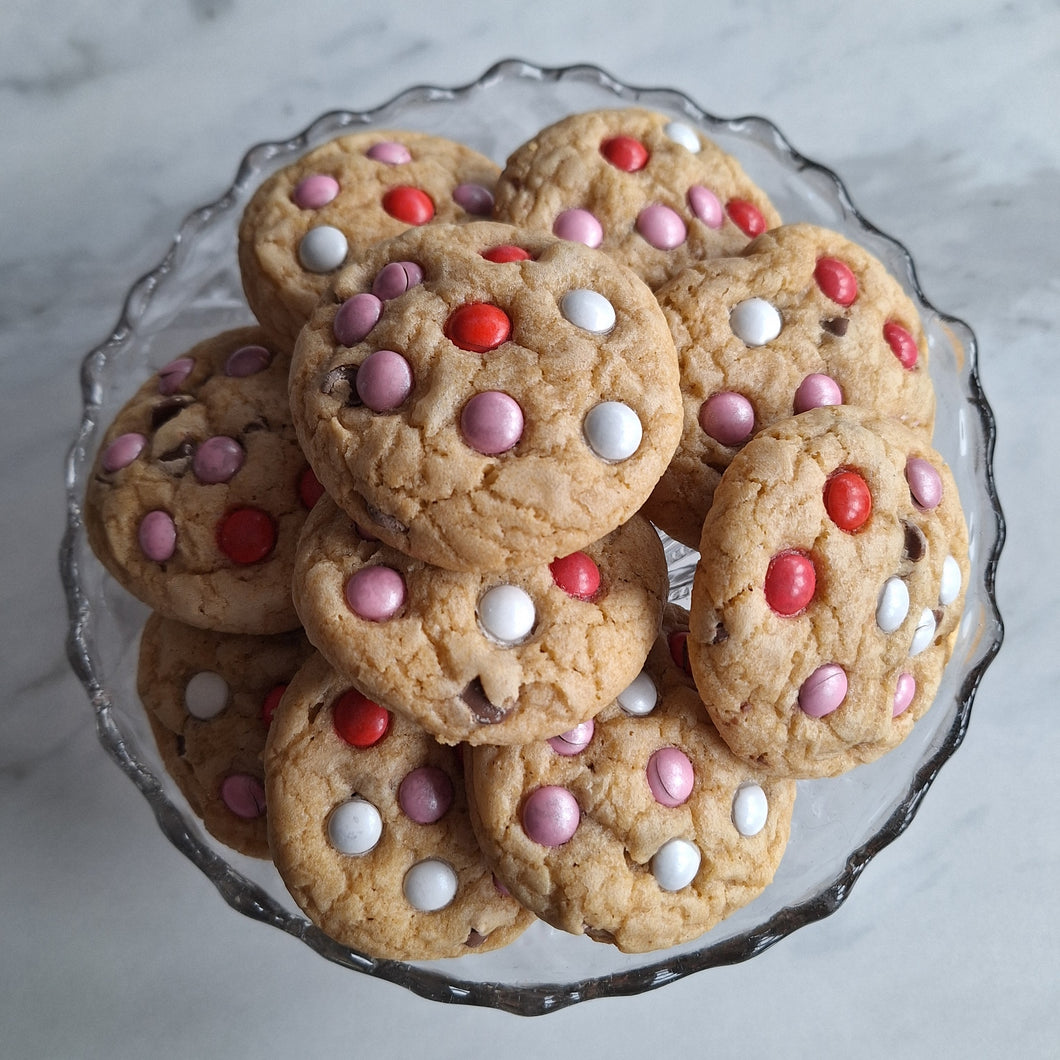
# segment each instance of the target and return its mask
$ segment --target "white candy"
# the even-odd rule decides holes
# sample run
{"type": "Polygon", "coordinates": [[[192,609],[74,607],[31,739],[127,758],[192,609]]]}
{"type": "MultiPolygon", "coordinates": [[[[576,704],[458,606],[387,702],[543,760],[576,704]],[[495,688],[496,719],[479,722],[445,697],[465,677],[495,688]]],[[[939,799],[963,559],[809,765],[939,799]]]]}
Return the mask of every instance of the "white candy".
{"type": "Polygon", "coordinates": [[[504,645],[513,645],[525,640],[532,630],[536,619],[536,610],[532,598],[520,587],[504,584],[490,589],[480,598],[477,610],[478,620],[483,632],[490,638],[504,645]]]}
{"type": "Polygon", "coordinates": [[[886,581],[879,596],[876,612],[876,623],[884,633],[893,633],[901,626],[908,614],[910,603],[908,588],[902,578],[892,577],[886,581]]]}
{"type": "Polygon", "coordinates": [[[910,656],[915,656],[927,648],[933,641],[936,629],[936,622],[932,610],[925,607],[917,624],[909,650],[910,656]]]}
{"type": "Polygon", "coordinates": [[[370,803],[359,797],[355,797],[335,807],[328,820],[328,835],[331,845],[342,854],[351,855],[362,855],[372,850],[379,841],[382,833],[382,820],[379,811],[370,803]]]}
{"type": "Polygon", "coordinates": [[[671,121],[664,126],[663,132],[669,139],[684,147],[692,153],[699,153],[701,149],[700,141],[694,130],[683,122],[671,121]]]}
{"type": "Polygon", "coordinates": [[[433,912],[444,908],[452,902],[458,889],[458,879],[454,870],[445,862],[438,859],[428,859],[414,864],[407,872],[404,878],[402,887],[405,898],[416,910],[424,912],[433,912]]]}
{"type": "Polygon", "coordinates": [[[951,555],[947,555],[944,561],[942,570],[939,597],[940,604],[944,606],[951,604],[956,600],[960,592],[962,577],[959,562],[951,555]]]}
{"type": "Polygon", "coordinates": [[[298,254],[302,266],[310,272],[319,273],[329,272],[341,265],[345,260],[348,250],[348,245],[345,235],[338,229],[332,226],[323,225],[309,229],[299,243],[298,254]]]}
{"type": "Polygon", "coordinates": [[[651,677],[646,671],[642,671],[617,697],[618,704],[626,713],[635,716],[644,716],[650,714],[654,709],[657,703],[658,695],[656,687],[651,677]]]}
{"type": "Polygon", "coordinates": [[[607,298],[595,291],[588,289],[574,289],[566,293],[562,298],[560,304],[561,313],[569,322],[582,329],[595,334],[606,334],[615,326],[616,314],[613,306],[607,298]]]}
{"type": "Polygon", "coordinates": [[[660,888],[671,892],[679,890],[691,883],[698,871],[701,861],[700,851],[695,845],[685,839],[675,838],[664,843],[653,856],[651,863],[651,870],[660,888]]]}
{"type": "Polygon", "coordinates": [[[635,411],[623,403],[615,401],[607,401],[597,405],[587,413],[583,426],[584,435],[591,449],[603,460],[615,462],[627,459],[637,451],[642,440],[643,430],[640,420],[635,411]]]}
{"type": "Polygon", "coordinates": [[[209,720],[221,712],[227,704],[229,696],[229,687],[220,675],[211,671],[201,671],[189,679],[185,688],[185,706],[189,714],[201,720],[209,720]]]}
{"type": "Polygon", "coordinates": [[[757,783],[745,783],[738,788],[733,799],[731,817],[733,823],[740,835],[750,837],[759,833],[765,825],[768,817],[768,801],[762,788],[757,783]]]}
{"type": "Polygon", "coordinates": [[[771,303],[761,298],[751,298],[738,303],[730,313],[730,326],[734,334],[747,345],[753,347],[762,346],[776,338],[781,331],[782,323],[780,313],[771,303]]]}

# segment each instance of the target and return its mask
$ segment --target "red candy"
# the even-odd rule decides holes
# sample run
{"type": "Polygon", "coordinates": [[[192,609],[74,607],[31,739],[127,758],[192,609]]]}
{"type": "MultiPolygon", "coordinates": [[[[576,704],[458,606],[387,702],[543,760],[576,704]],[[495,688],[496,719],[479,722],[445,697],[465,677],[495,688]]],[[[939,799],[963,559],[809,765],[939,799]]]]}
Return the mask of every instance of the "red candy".
{"type": "Polygon", "coordinates": [[[788,550],[777,554],[771,560],[767,569],[764,587],[766,600],[771,609],[781,616],[790,617],[798,614],[809,604],[815,592],[816,576],[813,562],[809,555],[799,550],[788,550]]]}
{"type": "Polygon", "coordinates": [[[850,268],[843,262],[835,258],[823,257],[817,260],[814,275],[815,279],[822,292],[831,300],[844,307],[850,306],[856,299],[858,294],[858,285],[856,277],[850,268]]]}
{"type": "Polygon", "coordinates": [[[668,639],[668,645],[672,661],[687,674],[691,677],[691,668],[688,649],[688,632],[679,630],[671,633],[668,639]]]}
{"type": "Polygon", "coordinates": [[[422,225],[432,220],[435,210],[433,202],[429,196],[420,189],[410,186],[397,186],[388,190],[383,196],[382,203],[384,210],[394,218],[412,226],[422,225]]]}
{"type": "Polygon", "coordinates": [[[915,340],[909,331],[894,321],[885,323],[883,330],[884,338],[903,367],[909,371],[916,367],[919,352],[915,340]]]}
{"type": "Polygon", "coordinates": [[[247,507],[233,510],[226,515],[218,526],[217,541],[219,549],[236,564],[249,565],[265,559],[272,551],[276,542],[276,529],[272,518],[265,512],[256,508],[247,507]]]}
{"type": "Polygon", "coordinates": [[[481,252],[483,258],[493,263],[505,263],[531,259],[532,256],[529,251],[515,245],[508,244],[494,247],[481,252]]]}
{"type": "Polygon", "coordinates": [[[338,735],[351,746],[363,749],[373,746],[383,739],[389,729],[390,719],[389,712],[354,689],[350,689],[336,700],[332,709],[334,727],[338,735]]]}
{"type": "Polygon", "coordinates": [[[594,561],[585,552],[576,552],[564,557],[558,558],[550,564],[550,570],[555,584],[569,595],[582,600],[592,599],[600,589],[601,580],[599,569],[594,561]]]}
{"type": "Polygon", "coordinates": [[[263,701],[261,714],[263,722],[267,727],[271,725],[273,717],[283,695],[287,688],[287,684],[278,684],[271,689],[263,701]]]}
{"type": "Polygon", "coordinates": [[[852,533],[861,529],[871,515],[872,503],[871,492],[863,477],[857,472],[852,470],[839,470],[830,476],[824,487],[824,503],[829,516],[841,530],[852,533]]]}
{"type": "Polygon", "coordinates": [[[641,142],[633,138],[625,136],[617,136],[606,140],[601,144],[600,151],[610,164],[626,172],[635,172],[644,168],[649,158],[649,152],[641,142]]]}
{"type": "Polygon", "coordinates": [[[298,491],[301,502],[307,509],[311,509],[324,493],[324,489],[311,467],[306,467],[298,479],[298,491]]]}
{"type": "Polygon", "coordinates": [[[733,222],[749,237],[753,238],[766,230],[766,221],[757,207],[747,200],[733,199],[726,204],[726,211],[733,222]]]}
{"type": "Polygon", "coordinates": [[[457,308],[450,315],[443,330],[447,338],[461,349],[481,353],[494,349],[508,340],[511,332],[511,321],[507,314],[497,306],[487,303],[468,303],[457,308]]]}

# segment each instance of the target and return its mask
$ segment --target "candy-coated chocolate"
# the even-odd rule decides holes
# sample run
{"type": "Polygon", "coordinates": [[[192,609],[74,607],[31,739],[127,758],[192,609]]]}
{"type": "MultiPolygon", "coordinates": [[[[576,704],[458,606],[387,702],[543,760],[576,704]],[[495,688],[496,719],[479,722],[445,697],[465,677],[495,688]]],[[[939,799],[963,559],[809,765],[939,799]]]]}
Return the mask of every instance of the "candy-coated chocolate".
{"type": "Polygon", "coordinates": [[[260,509],[252,507],[242,507],[229,512],[222,520],[217,531],[218,548],[235,563],[241,565],[250,565],[264,560],[274,550],[277,533],[275,524],[271,516],[260,509]]]}
{"type": "Polygon", "coordinates": [[[736,830],[744,837],[750,837],[758,834],[766,824],[768,817],[768,799],[760,785],[753,782],[747,782],[739,786],[733,797],[731,819],[736,830]]]}
{"type": "Polygon", "coordinates": [[[637,231],[649,244],[658,249],[669,250],[681,245],[687,239],[687,228],[682,218],[671,208],[662,204],[651,204],[640,211],[637,217],[635,226],[637,231]]]}
{"type": "Polygon", "coordinates": [[[600,148],[601,153],[610,164],[625,172],[635,172],[644,168],[650,157],[648,150],[642,142],[631,137],[619,135],[603,141],[600,148]]]}
{"type": "Polygon", "coordinates": [[[155,562],[164,563],[172,557],[176,548],[176,528],[173,520],[168,512],[157,509],[147,513],[141,521],[138,530],[138,543],[145,557],[155,562]]]}
{"type": "Polygon", "coordinates": [[[227,482],[239,471],[245,461],[245,453],[242,446],[234,439],[224,436],[215,436],[205,440],[197,447],[192,460],[192,469],[198,481],[205,484],[213,484],[227,482]]]}
{"type": "Polygon", "coordinates": [[[409,163],[412,157],[410,151],[405,145],[395,141],[380,141],[368,148],[365,153],[367,157],[387,165],[400,165],[409,163]]]}
{"type": "Polygon", "coordinates": [[[720,229],[724,222],[724,212],[721,202],[713,191],[703,185],[695,185],[690,187],[687,196],[689,205],[696,217],[711,229],[720,229]]]}
{"type": "Polygon", "coordinates": [[[336,699],[332,707],[333,727],[341,739],[351,746],[362,749],[374,746],[382,740],[389,730],[391,715],[387,710],[355,689],[349,689],[336,699]]]}
{"type": "Polygon", "coordinates": [[[390,189],[383,195],[382,204],[384,209],[390,216],[411,226],[418,226],[428,223],[433,219],[435,211],[434,204],[429,195],[421,189],[413,186],[398,186],[390,189]]]}
{"type": "Polygon", "coordinates": [[[915,628],[909,651],[910,656],[916,656],[926,649],[934,640],[936,628],[936,620],[932,609],[924,608],[915,628]]]}
{"type": "Polygon", "coordinates": [[[330,175],[317,173],[309,175],[300,180],[291,192],[291,198],[295,205],[302,209],[319,209],[333,201],[339,193],[340,187],[338,181],[330,175]]]}
{"type": "Polygon", "coordinates": [[[397,570],[381,565],[375,564],[358,569],[346,583],[345,596],[348,606],[358,616],[369,621],[385,621],[393,617],[404,605],[406,597],[405,581],[397,570]]]}
{"type": "Polygon", "coordinates": [[[673,838],[664,843],[651,859],[651,870],[660,888],[666,891],[675,892],[687,886],[696,878],[701,862],[701,854],[698,848],[690,841],[680,838],[673,838]]]}
{"type": "Polygon", "coordinates": [[[688,630],[676,630],[668,636],[668,646],[671,658],[676,666],[690,676],[692,676],[688,647],[688,630]]]}
{"type": "Polygon", "coordinates": [[[884,338],[903,367],[908,370],[914,369],[918,361],[919,351],[915,339],[907,329],[898,323],[891,321],[884,324],[883,329],[884,338]]]}
{"type": "Polygon", "coordinates": [[[121,469],[132,463],[140,454],[146,446],[146,437],[138,432],[127,432],[114,439],[103,452],[101,460],[103,469],[108,472],[113,472],[121,469]]]}
{"type": "Polygon", "coordinates": [[[899,717],[910,705],[916,693],[916,682],[912,673],[904,672],[898,676],[893,702],[892,717],[899,717]]]}
{"type": "Polygon", "coordinates": [[[766,221],[760,210],[751,202],[739,199],[731,199],[726,206],[726,211],[731,219],[749,238],[753,238],[763,233],[767,227],[766,221]]]}
{"type": "Polygon", "coordinates": [[[553,234],[562,239],[583,244],[591,248],[598,248],[602,243],[604,234],[602,224],[590,211],[580,208],[571,208],[558,214],[553,224],[553,234]]]}
{"type": "Polygon", "coordinates": [[[522,642],[531,634],[536,620],[536,610],[533,600],[525,590],[518,586],[507,584],[501,584],[489,589],[479,600],[477,607],[477,617],[481,628],[487,637],[503,645],[514,645],[522,642]]]}
{"type": "Polygon", "coordinates": [[[267,728],[271,725],[272,720],[286,690],[287,684],[278,684],[271,689],[265,696],[262,704],[261,715],[264,724],[267,728]]]}
{"type": "Polygon", "coordinates": [[[700,426],[707,435],[725,446],[738,446],[747,440],[754,432],[755,416],[752,404],[744,395],[734,392],[726,391],[714,394],[701,405],[698,418],[700,426]]]}
{"type": "Polygon", "coordinates": [[[451,311],[444,327],[445,336],[457,347],[472,352],[483,353],[493,350],[508,340],[511,334],[511,320],[503,309],[490,303],[476,302],[462,305],[451,311]]]}
{"type": "Polygon", "coordinates": [[[547,847],[561,846],[572,838],[580,822],[580,807],[574,795],[566,788],[555,785],[536,788],[526,799],[523,805],[521,816],[523,830],[532,841],[547,847]]]}
{"type": "Polygon", "coordinates": [[[767,344],[779,335],[782,327],[782,321],[779,311],[769,302],[763,298],[753,297],[742,301],[731,310],[729,323],[734,335],[750,347],[757,347],[767,344]]]}
{"type": "Polygon", "coordinates": [[[194,367],[194,360],[189,357],[181,357],[170,362],[161,368],[158,373],[158,387],[159,393],[168,396],[176,392],[190,373],[194,367]]]}
{"type": "Polygon", "coordinates": [[[824,504],[829,517],[841,530],[850,533],[860,530],[868,520],[872,509],[872,499],[869,487],[865,480],[858,472],[848,469],[841,469],[830,476],[824,487],[824,504]]]}
{"type": "Polygon", "coordinates": [[[590,289],[578,288],[565,292],[560,301],[560,310],[563,317],[575,326],[594,334],[606,334],[612,330],[616,321],[616,313],[613,305],[607,298],[598,292],[590,289]]]}
{"type": "Polygon", "coordinates": [[[687,149],[690,153],[697,154],[701,151],[702,147],[699,137],[693,129],[685,123],[677,121],[673,121],[666,124],[663,129],[664,134],[671,140],[687,149]]]}
{"type": "Polygon", "coordinates": [[[532,259],[532,255],[527,249],[511,244],[502,244],[482,251],[482,257],[491,262],[500,264],[532,259]]]}
{"type": "Polygon", "coordinates": [[[355,386],[357,393],[364,405],[376,412],[389,412],[401,406],[410,394],[413,382],[412,368],[408,361],[400,354],[393,350],[381,349],[370,354],[357,370],[355,386]]]}
{"type": "Polygon", "coordinates": [[[654,710],[658,700],[658,691],[650,675],[646,671],[642,671],[617,697],[617,701],[622,710],[632,716],[646,716],[654,710]]]}
{"type": "Polygon", "coordinates": [[[421,912],[434,912],[445,908],[455,899],[458,888],[458,879],[456,873],[449,864],[439,859],[432,858],[418,862],[409,869],[404,878],[402,887],[405,898],[414,909],[421,912]]]}
{"type": "Polygon", "coordinates": [[[331,225],[321,225],[309,229],[299,242],[298,251],[299,261],[307,271],[320,274],[329,272],[337,268],[345,261],[348,251],[348,241],[342,231],[331,225]]]}
{"type": "Polygon", "coordinates": [[[687,755],[677,747],[664,747],[655,751],[649,759],[646,771],[647,782],[654,798],[660,805],[675,807],[684,804],[690,796],[694,785],[694,768],[687,755]]]}
{"type": "Polygon", "coordinates": [[[517,401],[508,394],[498,391],[486,391],[474,395],[465,405],[461,413],[460,423],[462,436],[470,447],[485,455],[498,455],[514,447],[522,436],[524,425],[523,411],[517,401]]]}
{"type": "Polygon", "coordinates": [[[792,549],[778,553],[771,559],[767,569],[764,587],[766,601],[774,612],[785,617],[797,615],[805,609],[813,598],[816,586],[816,571],[811,557],[803,551],[792,549]]]}
{"type": "Polygon", "coordinates": [[[959,563],[952,555],[947,555],[943,563],[939,594],[939,604],[947,606],[956,600],[960,592],[962,581],[962,575],[959,563]]]}
{"type": "Polygon", "coordinates": [[[594,406],[586,415],[583,426],[583,430],[587,443],[594,453],[602,459],[611,462],[618,462],[629,458],[638,450],[643,437],[643,430],[639,417],[633,409],[621,402],[607,401],[594,406]]]}
{"type": "Polygon", "coordinates": [[[876,625],[885,633],[893,633],[902,625],[908,614],[910,603],[909,591],[905,581],[896,576],[887,579],[878,597],[876,613],[876,625]]]}
{"type": "Polygon", "coordinates": [[[600,589],[601,578],[598,566],[586,553],[579,551],[556,559],[549,565],[554,583],[569,595],[578,599],[587,600],[592,599],[600,589]]]}
{"type": "Polygon", "coordinates": [[[410,261],[394,261],[384,266],[374,278],[371,293],[382,301],[395,298],[423,282],[424,273],[422,268],[418,263],[410,261]]]}
{"type": "Polygon", "coordinates": [[[492,191],[484,185],[473,183],[461,183],[453,191],[452,196],[454,201],[469,214],[476,216],[489,217],[493,211],[494,198],[492,191]]]}
{"type": "Polygon", "coordinates": [[[814,408],[843,404],[843,395],[840,386],[832,377],[822,373],[811,373],[805,377],[796,390],[793,401],[794,412],[798,414],[814,408]]]}
{"type": "Polygon", "coordinates": [[[942,480],[936,468],[928,461],[922,458],[912,457],[906,462],[905,475],[911,494],[916,505],[923,510],[933,510],[942,500],[942,480]]]}
{"type": "Polygon", "coordinates": [[[263,816],[266,811],[265,790],[260,779],[245,773],[234,773],[225,777],[220,786],[221,799],[229,810],[237,816],[246,819],[253,819],[263,816]]]}
{"type": "Polygon", "coordinates": [[[429,824],[438,821],[449,809],[453,801],[454,791],[451,779],[442,769],[432,766],[423,766],[412,771],[403,778],[398,789],[398,802],[403,812],[412,820],[421,824],[429,824]]]}
{"type": "Polygon", "coordinates": [[[823,293],[831,300],[844,307],[848,307],[856,300],[858,293],[858,284],[856,276],[846,263],[834,257],[822,257],[817,261],[814,273],[815,281],[823,293]]]}
{"type": "Polygon", "coordinates": [[[382,834],[382,818],[375,806],[359,796],[355,796],[334,808],[328,818],[327,827],[329,841],[334,849],[343,854],[354,856],[366,854],[376,847],[382,834]]]}
{"type": "Polygon", "coordinates": [[[216,716],[227,706],[229,699],[229,686],[221,675],[213,671],[204,670],[196,673],[186,682],[184,694],[184,705],[190,715],[200,720],[208,720],[216,716]]]}
{"type": "Polygon", "coordinates": [[[578,754],[582,751],[591,743],[595,730],[595,722],[590,718],[564,733],[548,740],[549,745],[556,753],[568,757],[578,754]]]}
{"type": "Polygon", "coordinates": [[[365,292],[357,294],[346,300],[338,310],[333,321],[333,332],[335,339],[340,345],[351,347],[362,341],[370,332],[381,316],[383,307],[382,300],[374,294],[365,292]]]}
{"type": "Polygon", "coordinates": [[[324,493],[324,488],[312,468],[307,466],[299,476],[298,485],[298,491],[301,502],[307,509],[311,509],[324,493]]]}
{"type": "Polygon", "coordinates": [[[272,352],[262,345],[253,344],[241,347],[231,353],[224,364],[224,374],[229,377],[242,378],[256,374],[268,367],[272,360],[272,352]]]}
{"type": "Polygon", "coordinates": [[[801,710],[810,717],[819,718],[831,713],[841,705],[848,691],[848,681],[846,673],[839,664],[829,663],[819,667],[803,682],[798,694],[798,702],[801,710]]]}

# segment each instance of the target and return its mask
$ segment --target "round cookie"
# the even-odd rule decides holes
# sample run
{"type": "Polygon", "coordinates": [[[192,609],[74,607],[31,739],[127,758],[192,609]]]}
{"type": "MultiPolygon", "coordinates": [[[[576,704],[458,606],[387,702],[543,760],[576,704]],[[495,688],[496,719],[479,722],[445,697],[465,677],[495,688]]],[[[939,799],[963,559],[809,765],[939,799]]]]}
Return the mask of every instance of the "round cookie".
{"type": "Polygon", "coordinates": [[[339,267],[359,259],[374,242],[391,237],[408,228],[432,222],[457,222],[490,215],[499,165],[467,146],[436,135],[409,131],[375,130],[350,133],[323,144],[266,179],[248,202],[241,220],[238,239],[238,258],[245,295],[255,316],[276,340],[293,346],[298,332],[339,267]]]}
{"type": "Polygon", "coordinates": [[[671,536],[694,549],[720,476],[736,452],[756,431],[809,408],[840,403],[865,407],[896,418],[931,437],[935,399],[928,368],[928,346],[915,305],[878,259],[840,234],[808,223],[781,226],[755,239],[740,255],[696,264],[656,292],[678,349],[684,409],[683,437],[671,465],[654,490],[644,512],[671,536]]]}
{"type": "Polygon", "coordinates": [[[268,725],[283,690],[313,650],[300,630],[266,636],[221,633],[199,629],[152,613],[142,630],[137,673],[138,691],[165,768],[208,831],[221,842],[247,856],[269,858],[263,757],[268,725]]]}
{"type": "Polygon", "coordinates": [[[262,329],[254,327],[228,331],[204,340],[151,376],[119,412],[105,434],[86,491],[84,516],[89,545],[112,576],[128,591],[156,611],[196,626],[228,632],[272,633],[298,627],[290,590],[296,542],[308,508],[319,488],[302,454],[290,418],[286,384],[290,358],[267,345],[262,329]]]}
{"type": "Polygon", "coordinates": [[[765,193],[752,182],[737,160],[688,123],[640,107],[593,111],[572,115],[544,129],[511,154],[497,183],[494,218],[525,227],[541,229],[604,251],[631,267],[654,289],[695,260],[736,253],[752,238],[781,221],[765,193]]]}
{"type": "Polygon", "coordinates": [[[709,715],[736,755],[774,771],[797,777],[833,776],[876,758],[902,741],[933,701],[959,622],[968,575],[967,534],[955,482],[945,463],[920,434],[895,421],[847,405],[814,409],[762,431],[737,454],[721,479],[703,526],[700,560],[693,583],[688,651],[695,678],[709,715]]]}
{"type": "Polygon", "coordinates": [[[496,570],[535,563],[578,550],[616,528],[640,508],[674,453],[681,430],[680,396],[674,344],[653,294],[631,271],[576,244],[490,222],[419,228],[373,248],[362,263],[344,270],[312,316],[296,346],[291,376],[292,414],[308,458],[320,480],[343,509],[391,546],[437,566],[455,570],[496,570]]]}
{"type": "Polygon", "coordinates": [[[648,521],[637,516],[601,540],[553,563],[542,562],[497,574],[453,572],[431,566],[363,536],[353,522],[325,496],[308,518],[299,546],[294,583],[295,601],[308,635],[324,656],[368,697],[412,718],[441,741],[507,744],[551,736],[585,720],[607,705],[637,674],[657,632],[668,587],[662,544],[648,521]]]}
{"type": "Polygon", "coordinates": [[[468,818],[459,752],[436,743],[413,723],[378,707],[351,689],[318,654],[313,656],[289,685],[271,727],[266,752],[266,782],[271,846],[276,867],[297,904],[318,927],[338,942],[376,958],[420,961],[497,949],[515,939],[534,918],[497,885],[479,849],[468,818]]]}
{"type": "Polygon", "coordinates": [[[510,748],[477,747],[466,750],[469,802],[476,833],[498,876],[513,895],[553,926],[634,952],[665,948],[694,939],[755,897],[770,883],[787,843],[796,789],[795,781],[774,778],[734,757],[705,717],[691,676],[678,664],[683,613],[673,608],[638,680],[595,719],[558,738],[510,748]]]}

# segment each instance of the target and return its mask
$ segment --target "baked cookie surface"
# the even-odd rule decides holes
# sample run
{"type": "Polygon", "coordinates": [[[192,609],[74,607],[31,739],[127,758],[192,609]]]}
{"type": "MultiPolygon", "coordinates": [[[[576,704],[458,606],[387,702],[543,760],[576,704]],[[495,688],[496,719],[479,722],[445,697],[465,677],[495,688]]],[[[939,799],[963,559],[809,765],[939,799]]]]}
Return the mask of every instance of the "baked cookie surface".
{"type": "Polygon", "coordinates": [[[313,650],[300,630],[266,636],[221,633],[200,629],[152,614],[142,629],[136,684],[164,766],[209,832],[223,844],[251,857],[269,857],[263,755],[269,722],[284,688],[313,650]]]}
{"type": "Polygon", "coordinates": [[[688,647],[690,662],[707,711],[734,753],[776,772],[799,777],[833,776],[872,760],[899,744],[931,705],[952,646],[968,578],[967,533],[954,479],[945,463],[920,434],[891,419],[844,405],[808,411],[761,432],[734,458],[719,485],[703,526],[702,555],[693,583],[688,647]]]}
{"type": "Polygon", "coordinates": [[[270,728],[266,754],[266,781],[271,844],[275,865],[296,902],[318,927],[341,943],[377,958],[416,960],[452,957],[499,948],[513,940],[534,920],[531,914],[498,888],[476,842],[468,819],[459,751],[436,743],[421,728],[361,697],[316,653],[290,683],[270,728]]]}
{"type": "Polygon", "coordinates": [[[454,570],[500,570],[566,555],[611,532],[639,509],[670,460],[681,432],[680,396],[674,343],[652,292],[628,269],[579,245],[489,222],[426,226],[376,246],[362,263],[342,271],[298,339],[291,374],[291,409],[301,442],[319,479],[341,507],[387,544],[432,564],[454,570]]]}
{"type": "Polygon", "coordinates": [[[600,711],[637,675],[658,630],[667,588],[665,557],[659,537],[648,521],[637,516],[596,543],[551,563],[545,561],[496,574],[446,571],[423,563],[376,541],[368,540],[328,497],[322,498],[308,519],[299,545],[294,584],[296,604],[309,636],[326,658],[367,696],[411,718],[444,743],[512,743],[555,735],[600,711]]]}
{"type": "Polygon", "coordinates": [[[347,134],[321,145],[265,180],[246,205],[239,229],[238,259],[246,298],[257,319],[277,341],[293,346],[298,332],[338,268],[357,259],[376,241],[391,237],[410,227],[435,222],[457,222],[491,214],[498,165],[466,145],[435,135],[411,131],[373,130],[347,134]]]}
{"type": "Polygon", "coordinates": [[[689,124],[647,109],[631,107],[574,114],[542,130],[510,155],[497,183],[494,218],[514,224],[539,229],[597,248],[632,268],[654,289],[693,261],[738,252],[752,237],[781,222],[766,194],[751,181],[738,161],[689,124]]]}
{"type": "Polygon", "coordinates": [[[196,626],[230,632],[273,633],[299,626],[290,593],[295,546],[313,494],[307,488],[310,474],[291,421],[286,391],[290,356],[269,345],[261,328],[242,328],[222,333],[200,342],[149,378],[116,416],[105,433],[86,491],[84,517],[89,544],[102,563],[123,587],[155,611],[196,626]]]}
{"type": "Polygon", "coordinates": [[[674,658],[669,637],[683,626],[683,615],[672,607],[664,632],[658,639],[638,680],[593,720],[557,738],[516,747],[476,747],[466,750],[469,798],[475,831],[499,878],[516,897],[552,926],[633,952],[660,949],[694,939],[760,893],[772,879],[787,842],[795,796],[795,781],[773,778],[734,757],[707,720],[691,677],[674,658]]]}

